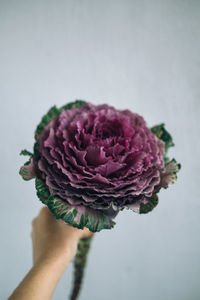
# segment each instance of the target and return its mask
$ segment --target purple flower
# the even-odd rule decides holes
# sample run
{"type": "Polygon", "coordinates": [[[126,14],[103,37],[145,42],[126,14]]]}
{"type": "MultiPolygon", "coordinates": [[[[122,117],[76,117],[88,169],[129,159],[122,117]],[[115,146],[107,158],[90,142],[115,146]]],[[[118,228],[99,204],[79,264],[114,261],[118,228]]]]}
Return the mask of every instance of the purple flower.
{"type": "Polygon", "coordinates": [[[143,118],[139,115],[128,110],[118,110],[113,107],[106,104],[96,106],[90,103],[86,103],[81,106],[63,110],[50,119],[39,135],[36,131],[37,148],[28,165],[22,167],[21,172],[26,170],[28,179],[35,176],[41,180],[48,189],[49,193],[70,207],[78,207],[84,209],[99,211],[106,213],[110,210],[118,211],[124,208],[130,208],[136,212],[141,213],[142,204],[149,212],[157,203],[157,198],[156,193],[162,187],[167,187],[171,177],[166,173],[170,168],[166,168],[164,160],[165,150],[165,142],[157,137],[147,126],[143,118]]]}

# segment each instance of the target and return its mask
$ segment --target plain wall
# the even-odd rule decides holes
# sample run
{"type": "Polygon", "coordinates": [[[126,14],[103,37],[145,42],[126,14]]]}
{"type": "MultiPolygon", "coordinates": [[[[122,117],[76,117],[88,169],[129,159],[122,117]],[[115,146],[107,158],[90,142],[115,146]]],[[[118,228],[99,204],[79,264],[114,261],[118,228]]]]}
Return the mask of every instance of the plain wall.
{"type": "MultiPolygon", "coordinates": [[[[6,299],[23,278],[32,265],[31,234],[31,221],[37,214],[42,205],[36,197],[34,181],[26,182],[22,180],[18,173],[20,167],[27,159],[18,155],[22,148],[32,151],[34,131],[42,116],[55,103],[58,107],[76,99],[84,99],[95,104],[109,103],[119,109],[129,109],[142,115],[150,126],[164,122],[168,130],[172,133],[176,146],[170,150],[170,156],[182,164],[177,183],[160,192],[160,202],[153,212],[146,215],[138,215],[128,210],[120,213],[116,219],[117,224],[113,230],[99,232],[94,238],[89,258],[83,287],[80,299],[111,300],[156,300],[195,300],[200,299],[199,281],[200,277],[200,216],[200,166],[199,162],[200,134],[199,118],[200,114],[200,1],[170,0],[171,1],[85,0],[55,1],[49,0],[0,1],[0,125],[1,130],[0,155],[1,171],[0,190],[1,194],[0,217],[0,299],[6,299]]],[[[72,281],[72,264],[58,284],[53,300],[67,299],[72,281]]]]}

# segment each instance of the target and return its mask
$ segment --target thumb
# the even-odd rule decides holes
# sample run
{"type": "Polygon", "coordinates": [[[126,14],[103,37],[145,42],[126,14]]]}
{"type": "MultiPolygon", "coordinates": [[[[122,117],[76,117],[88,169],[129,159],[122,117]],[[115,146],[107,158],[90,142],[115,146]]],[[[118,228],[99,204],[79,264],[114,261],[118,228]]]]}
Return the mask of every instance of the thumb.
{"type": "Polygon", "coordinates": [[[80,238],[89,238],[93,236],[94,234],[94,233],[90,231],[87,227],[83,227],[85,228],[82,230],[80,228],[81,233],[80,231],[80,238]]]}

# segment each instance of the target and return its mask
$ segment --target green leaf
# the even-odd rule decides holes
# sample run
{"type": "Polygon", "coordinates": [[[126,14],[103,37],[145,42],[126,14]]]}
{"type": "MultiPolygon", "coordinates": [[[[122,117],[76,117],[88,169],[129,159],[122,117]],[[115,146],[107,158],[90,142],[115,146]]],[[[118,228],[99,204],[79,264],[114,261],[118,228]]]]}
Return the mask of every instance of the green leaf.
{"type": "Polygon", "coordinates": [[[32,157],[29,161],[28,161],[20,168],[19,173],[22,177],[23,179],[27,181],[33,178],[35,178],[36,175],[35,172],[33,161],[32,157]]]}
{"type": "Polygon", "coordinates": [[[37,140],[40,134],[41,134],[45,127],[50,122],[52,118],[57,117],[60,113],[60,111],[56,106],[52,106],[54,107],[50,108],[48,112],[43,116],[41,121],[37,127],[35,133],[35,139],[37,140]]]}
{"type": "Polygon", "coordinates": [[[38,198],[39,198],[42,203],[46,204],[54,216],[58,219],[62,219],[67,223],[77,228],[82,229],[86,227],[93,232],[101,231],[103,229],[111,229],[116,223],[110,218],[101,212],[99,212],[90,208],[79,205],[80,206],[73,206],[68,203],[62,199],[50,194],[50,193],[47,187],[40,179],[36,178],[35,183],[38,198]]]}
{"type": "Polygon", "coordinates": [[[55,106],[49,109],[49,111],[43,116],[41,121],[37,127],[35,133],[35,138],[37,142],[39,136],[42,132],[46,126],[47,125],[48,125],[52,118],[57,117],[58,117],[63,110],[70,109],[77,107],[79,107],[86,103],[85,101],[81,100],[76,100],[75,102],[71,102],[65,105],[60,108],[58,108],[55,106]]]}
{"type": "Polygon", "coordinates": [[[156,205],[157,207],[158,201],[158,196],[155,194],[153,194],[152,197],[148,198],[147,199],[147,203],[141,203],[140,208],[140,214],[145,214],[153,210],[156,205]]]}
{"type": "Polygon", "coordinates": [[[165,124],[161,123],[163,124],[157,125],[151,128],[151,131],[160,139],[165,142],[165,157],[167,161],[169,159],[166,156],[167,153],[169,148],[173,146],[174,146],[173,140],[171,136],[167,130],[165,128],[165,124]]]}
{"type": "Polygon", "coordinates": [[[34,155],[32,153],[25,149],[23,150],[21,150],[20,155],[28,156],[32,157],[34,155]]]}
{"type": "Polygon", "coordinates": [[[169,184],[172,184],[176,182],[177,178],[177,174],[178,172],[181,168],[181,164],[176,162],[175,158],[174,160],[173,158],[172,160],[167,163],[166,162],[165,168],[161,173],[161,180],[158,187],[159,189],[162,188],[168,188],[169,184]]]}
{"type": "Polygon", "coordinates": [[[82,100],[76,100],[75,102],[71,102],[63,106],[62,106],[60,110],[62,111],[68,109],[76,108],[80,107],[86,103],[86,101],[82,100]]]}
{"type": "Polygon", "coordinates": [[[37,142],[35,142],[34,145],[33,150],[34,148],[34,156],[37,156],[39,147],[39,143],[37,142]]]}
{"type": "Polygon", "coordinates": [[[47,204],[49,208],[53,214],[57,219],[61,219],[75,227],[82,229],[86,226],[90,231],[94,232],[98,232],[102,230],[103,229],[110,229],[115,226],[115,222],[101,212],[99,212],[90,208],[84,206],[78,205],[80,206],[73,206],[69,204],[63,200],[52,195],[51,195],[47,204]]]}
{"type": "Polygon", "coordinates": [[[38,154],[39,145],[38,141],[39,137],[43,131],[44,129],[54,117],[58,117],[63,110],[70,109],[84,105],[86,102],[82,100],[76,100],[65,105],[60,108],[58,108],[55,106],[49,109],[49,111],[43,116],[41,121],[37,127],[35,131],[35,139],[36,141],[33,148],[34,156],[37,156],[38,154]]]}
{"type": "Polygon", "coordinates": [[[35,181],[35,186],[38,198],[39,198],[42,203],[47,204],[48,202],[49,196],[50,198],[50,193],[46,185],[44,185],[42,181],[40,179],[36,178],[35,181]]]}
{"type": "Polygon", "coordinates": [[[155,206],[157,206],[158,202],[158,196],[155,194],[153,194],[152,197],[147,197],[143,199],[139,200],[136,202],[132,204],[126,205],[125,208],[130,209],[135,212],[140,214],[144,214],[149,212],[152,211],[155,206]]]}

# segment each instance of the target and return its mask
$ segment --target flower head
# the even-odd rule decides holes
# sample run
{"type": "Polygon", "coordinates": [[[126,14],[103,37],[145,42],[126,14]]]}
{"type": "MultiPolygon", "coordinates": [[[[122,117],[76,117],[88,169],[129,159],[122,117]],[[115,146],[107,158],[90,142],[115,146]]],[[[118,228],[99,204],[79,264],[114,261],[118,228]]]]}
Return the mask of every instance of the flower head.
{"type": "Polygon", "coordinates": [[[42,201],[47,204],[56,217],[61,218],[79,228],[86,226],[92,231],[98,231],[104,228],[111,228],[114,224],[112,218],[120,209],[129,208],[139,213],[151,211],[158,201],[157,194],[161,187],[167,187],[169,182],[173,181],[180,166],[174,161],[173,173],[166,161],[167,148],[172,145],[171,137],[166,131],[163,124],[152,129],[148,128],[144,119],[139,115],[128,110],[118,110],[106,104],[100,105],[95,105],[81,101],[77,101],[59,109],[55,108],[49,111],[37,128],[35,135],[36,141],[33,154],[27,164],[21,168],[20,172],[24,179],[36,178],[37,194],[42,201]]]}

